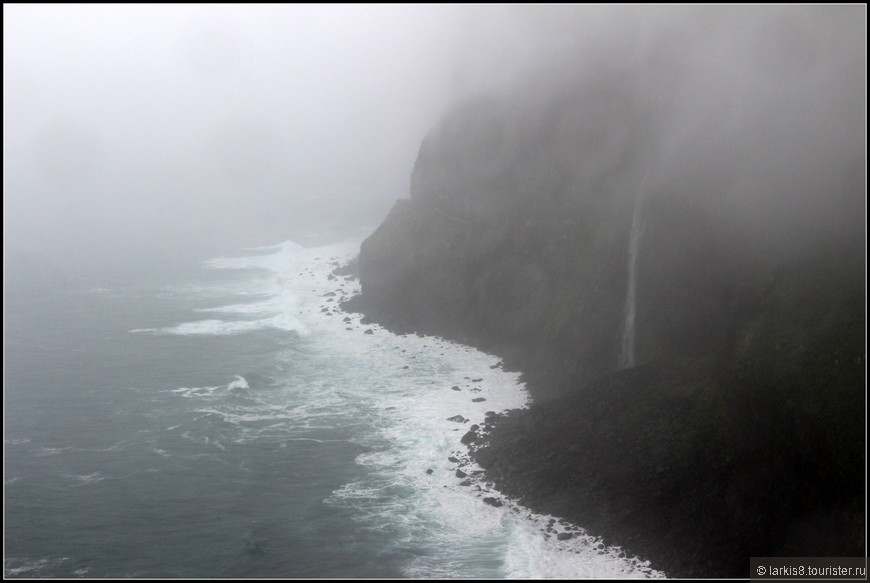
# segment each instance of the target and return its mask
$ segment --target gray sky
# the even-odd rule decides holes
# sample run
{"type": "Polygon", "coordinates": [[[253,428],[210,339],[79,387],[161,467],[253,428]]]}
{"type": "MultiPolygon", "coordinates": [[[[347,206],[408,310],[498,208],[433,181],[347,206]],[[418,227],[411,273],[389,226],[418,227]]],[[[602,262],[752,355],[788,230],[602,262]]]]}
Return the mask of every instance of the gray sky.
{"type": "Polygon", "coordinates": [[[793,173],[811,159],[837,173],[866,133],[866,13],[863,7],[747,7],[615,6],[165,5],[5,5],[4,17],[4,240],[8,249],[81,257],[198,248],[264,245],[301,236],[308,226],[349,214],[376,224],[396,198],[407,197],[410,177],[420,142],[451,104],[476,93],[505,90],[519,81],[529,84],[626,74],[639,92],[653,90],[673,111],[659,129],[658,164],[676,180],[725,171],[742,177],[734,192],[750,193],[765,180],[784,178],[806,188],[824,188],[827,181],[819,172],[793,173]],[[742,149],[740,168],[709,163],[729,156],[728,150],[742,149]],[[774,157],[763,158],[745,153],[752,144],[774,157]]]}
{"type": "Polygon", "coordinates": [[[75,244],[91,239],[107,244],[191,239],[190,243],[228,239],[239,244],[262,244],[291,237],[296,226],[328,216],[337,207],[388,208],[389,201],[404,196],[420,140],[459,89],[453,70],[457,49],[450,38],[465,16],[439,7],[240,5],[119,5],[4,5],[4,174],[6,242],[28,246],[75,244]]]}

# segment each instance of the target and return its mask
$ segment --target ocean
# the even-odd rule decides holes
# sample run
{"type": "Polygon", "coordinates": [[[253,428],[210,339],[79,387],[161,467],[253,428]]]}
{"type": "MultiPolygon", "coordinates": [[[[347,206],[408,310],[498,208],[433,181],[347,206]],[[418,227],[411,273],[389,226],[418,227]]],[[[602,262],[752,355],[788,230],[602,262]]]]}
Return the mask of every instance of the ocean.
{"type": "Polygon", "coordinates": [[[359,291],[359,282],[331,273],[358,252],[361,236],[333,244],[306,247],[290,242],[236,252],[189,265],[182,274],[108,286],[84,282],[5,293],[4,565],[6,578],[640,578],[665,575],[556,517],[536,515],[494,491],[466,459],[461,437],[488,414],[525,406],[529,397],[517,374],[499,369],[497,357],[435,337],[394,334],[340,310],[339,301],[359,291]],[[484,502],[485,497],[504,502],[497,507],[484,502]]]}

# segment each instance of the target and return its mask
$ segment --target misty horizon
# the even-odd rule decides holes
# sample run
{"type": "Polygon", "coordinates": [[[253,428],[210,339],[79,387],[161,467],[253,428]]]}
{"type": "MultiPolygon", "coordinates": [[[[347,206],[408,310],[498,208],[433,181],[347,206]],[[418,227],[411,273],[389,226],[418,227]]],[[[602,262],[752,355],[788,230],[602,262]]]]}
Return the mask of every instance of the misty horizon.
{"type": "MultiPolygon", "coordinates": [[[[63,252],[95,258],[161,247],[165,250],[263,245],[302,236],[309,225],[348,219],[377,225],[395,199],[408,197],[411,172],[422,140],[452,108],[478,96],[540,95],[525,108],[546,107],[550,95],[612,91],[641,115],[632,127],[612,128],[589,164],[620,156],[620,132],[651,145],[645,155],[656,179],[699,191],[728,187],[732,198],[753,197],[759,186],[811,198],[863,155],[863,116],[865,85],[863,23],[851,6],[800,7],[418,6],[36,6],[4,5],[4,81],[5,241],[7,249],[48,256],[63,252]]],[[[763,196],[760,205],[783,204],[777,196],[763,196]]],[[[587,126],[602,113],[591,110],[587,126]]]]}
{"type": "Polygon", "coordinates": [[[750,557],[866,555],[866,212],[866,7],[857,5],[192,5],[32,5],[4,4],[4,573],[10,577],[554,578],[746,576],[750,557]]]}

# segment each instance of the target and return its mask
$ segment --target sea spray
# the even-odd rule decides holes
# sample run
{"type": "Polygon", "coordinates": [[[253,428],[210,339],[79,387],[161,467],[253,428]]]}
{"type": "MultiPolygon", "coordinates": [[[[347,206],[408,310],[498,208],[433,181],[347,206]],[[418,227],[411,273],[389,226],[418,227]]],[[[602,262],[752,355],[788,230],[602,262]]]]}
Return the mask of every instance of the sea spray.
{"type": "Polygon", "coordinates": [[[624,325],[619,360],[619,369],[632,368],[635,364],[636,304],[636,269],[638,250],[644,226],[644,221],[641,215],[642,205],[648,172],[644,176],[635,202],[629,240],[628,282],[626,296],[624,325]]]}

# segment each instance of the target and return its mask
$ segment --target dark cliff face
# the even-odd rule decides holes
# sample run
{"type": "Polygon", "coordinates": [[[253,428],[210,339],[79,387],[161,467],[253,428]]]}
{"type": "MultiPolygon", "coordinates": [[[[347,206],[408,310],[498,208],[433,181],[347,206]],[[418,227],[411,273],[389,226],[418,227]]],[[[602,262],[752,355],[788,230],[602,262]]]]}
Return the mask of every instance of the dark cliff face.
{"type": "MultiPolygon", "coordinates": [[[[855,228],[806,227],[806,215],[783,228],[781,216],[772,217],[770,233],[756,227],[763,219],[755,215],[747,225],[740,208],[718,182],[702,195],[688,191],[681,176],[663,178],[644,168],[646,137],[626,135],[620,126],[602,142],[621,163],[585,165],[580,161],[588,140],[598,144],[607,121],[577,122],[586,94],[576,94],[552,100],[546,113],[501,101],[478,101],[456,111],[423,142],[412,177],[411,199],[399,201],[377,231],[362,245],[360,263],[363,296],[354,302],[397,329],[422,331],[469,341],[504,355],[510,364],[527,373],[535,397],[547,398],[576,391],[583,383],[615,371],[624,327],[631,220],[637,198],[642,193],[643,232],[637,258],[637,363],[688,358],[703,359],[728,367],[756,340],[751,329],[765,309],[765,293],[788,297],[802,289],[819,288],[803,319],[808,329],[796,334],[813,335],[819,319],[845,301],[863,297],[863,233],[855,228]],[[833,303],[825,308],[825,293],[833,303]]],[[[863,200],[850,192],[833,200],[846,225],[863,212],[863,200]]],[[[623,112],[611,104],[609,115],[622,120],[623,112]]],[[[853,178],[851,190],[862,188],[853,178]]]]}
{"type": "Polygon", "coordinates": [[[675,575],[744,576],[748,556],[864,554],[865,252],[865,172],[863,142],[803,119],[817,108],[846,128],[855,109],[841,103],[832,110],[819,87],[795,95],[796,102],[741,106],[758,125],[733,134],[717,126],[717,110],[698,105],[709,121],[689,131],[671,103],[685,87],[670,77],[645,84],[643,95],[626,75],[610,75],[588,84],[568,83],[506,97],[479,99],[455,110],[423,142],[411,179],[411,199],[399,201],[377,231],[362,245],[360,259],[362,294],[348,304],[396,330],[425,332],[470,343],[503,356],[507,365],[523,371],[536,406],[495,421],[477,454],[497,486],[541,509],[575,519],[662,562],[675,575]],[[639,196],[642,230],[636,263],[636,369],[617,371],[624,327],[632,217],[639,196]]]}
{"type": "MultiPolygon", "coordinates": [[[[634,178],[614,164],[585,163],[586,142],[604,136],[600,122],[582,123],[575,104],[569,100],[555,103],[555,111],[542,112],[517,102],[479,100],[457,110],[423,142],[411,179],[411,199],[399,201],[379,229],[362,245],[360,265],[363,294],[356,302],[381,320],[399,329],[412,329],[465,340],[503,354],[512,365],[547,381],[537,384],[540,396],[555,394],[578,381],[610,372],[616,367],[626,280],[626,231],[633,204],[632,191],[612,188],[617,184],[630,184],[634,178]],[[604,174],[612,173],[611,184],[605,184],[604,174]]],[[[631,160],[631,150],[637,148],[626,135],[609,136],[611,150],[631,160]]]]}

